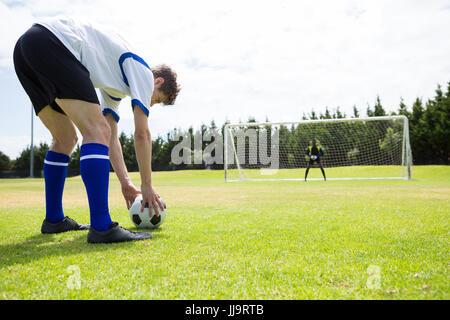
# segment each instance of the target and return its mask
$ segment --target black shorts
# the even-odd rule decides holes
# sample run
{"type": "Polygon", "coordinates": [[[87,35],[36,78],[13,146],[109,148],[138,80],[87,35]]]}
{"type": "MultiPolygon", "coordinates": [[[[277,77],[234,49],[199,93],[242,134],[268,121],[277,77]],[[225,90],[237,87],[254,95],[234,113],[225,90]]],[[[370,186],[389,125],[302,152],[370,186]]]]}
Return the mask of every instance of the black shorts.
{"type": "Polygon", "coordinates": [[[13,57],[15,70],[20,82],[25,90],[31,101],[37,115],[45,106],[49,105],[55,110],[64,114],[63,110],[55,103],[55,98],[66,99],[75,99],[89,102],[99,104],[98,98],[94,87],[90,79],[89,71],[81,63],[64,45],[55,35],[43,26],[35,24],[20,37],[15,46],[13,57]]]}
{"type": "Polygon", "coordinates": [[[314,165],[312,164],[316,163],[320,164],[321,162],[320,163],[320,158],[316,158],[315,160],[310,159],[309,162],[310,165],[314,165]]]}

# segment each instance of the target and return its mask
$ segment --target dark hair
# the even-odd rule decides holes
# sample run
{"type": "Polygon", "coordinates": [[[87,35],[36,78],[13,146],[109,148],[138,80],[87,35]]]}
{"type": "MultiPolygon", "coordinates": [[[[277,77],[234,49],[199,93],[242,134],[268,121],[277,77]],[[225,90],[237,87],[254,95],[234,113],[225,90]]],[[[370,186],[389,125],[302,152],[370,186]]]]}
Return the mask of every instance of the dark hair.
{"type": "Polygon", "coordinates": [[[153,76],[156,78],[160,77],[164,79],[164,83],[160,87],[161,92],[166,96],[166,101],[163,102],[163,104],[168,105],[173,105],[179,92],[181,89],[177,83],[177,75],[168,65],[162,64],[152,67],[153,76]]]}

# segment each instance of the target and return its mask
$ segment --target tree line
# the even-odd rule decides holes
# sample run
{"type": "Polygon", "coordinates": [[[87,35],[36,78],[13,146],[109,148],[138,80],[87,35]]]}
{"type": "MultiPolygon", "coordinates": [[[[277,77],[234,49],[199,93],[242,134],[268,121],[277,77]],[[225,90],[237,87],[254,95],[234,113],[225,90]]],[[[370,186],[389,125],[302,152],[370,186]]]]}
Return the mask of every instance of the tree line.
{"type": "MultiPolygon", "coordinates": [[[[421,98],[417,97],[411,106],[407,106],[402,97],[396,111],[386,112],[378,95],[373,106],[368,105],[363,111],[354,105],[352,114],[348,115],[341,111],[339,107],[331,110],[327,107],[320,113],[313,109],[308,113],[303,113],[298,120],[353,118],[395,115],[405,115],[409,121],[409,128],[410,142],[414,164],[450,164],[450,81],[444,91],[439,84],[435,92],[435,96],[425,101],[421,98]]],[[[154,171],[188,169],[205,169],[204,161],[200,163],[174,164],[171,160],[172,149],[180,142],[175,138],[181,135],[188,135],[194,140],[196,135],[203,134],[208,130],[218,130],[223,135],[226,122],[219,127],[213,121],[208,125],[203,124],[196,131],[192,126],[186,130],[174,129],[169,131],[165,137],[160,136],[152,140],[152,167],[154,171]]],[[[28,145],[16,159],[11,159],[0,150],[0,176],[29,176],[31,149],[28,145]]],[[[279,133],[280,144],[283,144],[288,152],[280,154],[280,165],[284,164],[288,167],[289,163],[302,156],[302,150],[298,148],[301,133],[294,127],[290,128],[282,127],[279,133]]],[[[369,147],[365,145],[364,135],[374,133],[378,128],[369,126],[361,127],[355,126],[351,129],[344,128],[335,132],[344,132],[344,130],[355,130],[354,134],[361,137],[359,145],[353,144],[352,149],[347,151],[346,164],[350,164],[359,156],[365,154],[362,150],[369,147]]],[[[122,132],[119,137],[123,152],[125,163],[130,172],[138,171],[138,166],[134,148],[134,136],[122,132]]],[[[34,176],[41,176],[45,156],[50,144],[41,143],[34,147],[34,176]]],[[[67,173],[72,176],[79,174],[79,165],[80,147],[78,144],[72,154],[67,173]]],[[[333,141],[337,139],[341,142],[349,134],[337,136],[328,131],[324,125],[322,142],[326,140],[333,141]]],[[[388,137],[384,131],[383,136],[377,148],[383,149],[382,144],[389,146],[390,141],[396,138],[392,131],[388,137]]],[[[201,147],[203,151],[212,141],[202,141],[201,147]]],[[[216,169],[223,169],[223,164],[214,164],[209,168],[216,169]]],[[[254,118],[250,118],[247,122],[256,122],[254,118]]],[[[327,146],[331,147],[336,144],[330,142],[327,146]]],[[[266,118],[266,122],[270,121],[266,118]]]]}

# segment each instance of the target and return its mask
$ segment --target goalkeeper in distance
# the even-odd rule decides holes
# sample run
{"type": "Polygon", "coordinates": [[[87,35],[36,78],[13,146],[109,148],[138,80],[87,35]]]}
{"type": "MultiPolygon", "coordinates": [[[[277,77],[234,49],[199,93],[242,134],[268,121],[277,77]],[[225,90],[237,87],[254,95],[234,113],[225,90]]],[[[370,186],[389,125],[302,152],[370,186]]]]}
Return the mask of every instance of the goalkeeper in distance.
{"type": "Polygon", "coordinates": [[[308,157],[309,159],[306,170],[305,175],[305,183],[307,180],[307,178],[310,167],[315,163],[317,163],[321,170],[324,178],[324,181],[326,181],[325,171],[324,170],[320,160],[320,157],[324,155],[323,149],[318,145],[316,144],[316,140],[312,138],[311,144],[305,151],[305,153],[308,157]]]}

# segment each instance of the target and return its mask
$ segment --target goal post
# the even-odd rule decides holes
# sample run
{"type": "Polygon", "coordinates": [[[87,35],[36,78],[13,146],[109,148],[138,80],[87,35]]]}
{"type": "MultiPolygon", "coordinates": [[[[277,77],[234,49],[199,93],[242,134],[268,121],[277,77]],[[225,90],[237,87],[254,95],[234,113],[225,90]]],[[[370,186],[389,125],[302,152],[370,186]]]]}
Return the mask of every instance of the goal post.
{"type": "MultiPolygon", "coordinates": [[[[320,161],[326,173],[327,180],[386,179],[412,179],[412,156],[409,139],[409,126],[407,116],[394,116],[309,120],[294,122],[276,122],[227,124],[224,128],[224,165],[225,181],[266,181],[289,180],[304,180],[305,172],[309,159],[306,151],[314,139],[323,151],[320,161]]],[[[315,170],[317,162],[312,163],[308,176],[308,180],[322,180],[322,175],[319,170],[315,170]]]]}

